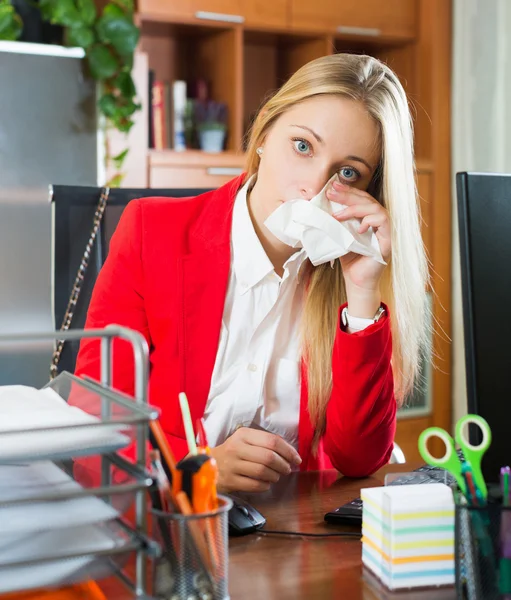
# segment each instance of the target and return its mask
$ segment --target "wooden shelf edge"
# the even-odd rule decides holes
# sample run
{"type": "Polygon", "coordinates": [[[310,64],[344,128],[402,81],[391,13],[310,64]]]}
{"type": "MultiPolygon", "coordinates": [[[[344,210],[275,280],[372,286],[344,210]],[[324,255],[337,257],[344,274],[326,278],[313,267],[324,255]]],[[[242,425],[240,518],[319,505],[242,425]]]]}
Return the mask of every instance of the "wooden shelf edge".
{"type": "Polygon", "coordinates": [[[231,167],[244,168],[246,159],[245,154],[231,151],[226,151],[219,153],[209,153],[198,150],[187,150],[183,152],[178,152],[171,150],[161,150],[149,149],[149,163],[150,167],[166,167],[170,166],[191,167],[231,167]]]}

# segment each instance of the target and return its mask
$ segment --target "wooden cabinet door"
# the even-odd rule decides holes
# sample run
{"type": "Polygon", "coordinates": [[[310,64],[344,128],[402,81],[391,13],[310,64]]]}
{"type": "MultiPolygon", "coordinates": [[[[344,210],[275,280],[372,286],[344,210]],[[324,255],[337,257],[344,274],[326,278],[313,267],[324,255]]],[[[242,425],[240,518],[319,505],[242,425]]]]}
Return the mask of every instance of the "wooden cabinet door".
{"type": "Polygon", "coordinates": [[[416,0],[316,0],[312,3],[308,0],[291,0],[291,24],[293,28],[308,31],[330,32],[349,36],[411,38],[415,37],[417,13],[417,7],[416,0]]]}
{"type": "Polygon", "coordinates": [[[174,21],[184,20],[189,21],[212,21],[228,23],[244,23],[247,27],[267,28],[285,28],[289,25],[288,18],[288,0],[228,0],[137,0],[137,11],[144,15],[149,15],[163,20],[174,21]]]}
{"type": "Polygon", "coordinates": [[[306,31],[317,31],[322,33],[329,32],[335,32],[340,23],[339,15],[341,0],[315,0],[311,2],[308,0],[291,0],[291,28],[306,31]]]}
{"type": "Polygon", "coordinates": [[[206,20],[210,19],[229,22],[243,22],[246,26],[263,27],[279,27],[283,28],[287,26],[287,16],[288,0],[273,0],[269,3],[268,0],[193,0],[195,16],[200,19],[206,20]]]}
{"type": "Polygon", "coordinates": [[[382,36],[396,38],[414,38],[416,34],[417,22],[417,0],[342,0],[339,4],[339,33],[346,34],[382,36]]]}
{"type": "Polygon", "coordinates": [[[268,27],[285,28],[289,26],[288,17],[288,0],[244,0],[244,7],[245,23],[248,27],[252,26],[257,27],[268,27]]]}
{"type": "Polygon", "coordinates": [[[193,4],[194,0],[137,0],[137,11],[143,15],[149,15],[152,17],[158,17],[164,20],[192,19],[194,14],[193,4]]]}
{"type": "Polygon", "coordinates": [[[431,234],[431,188],[432,184],[431,179],[431,174],[422,172],[419,171],[417,175],[417,186],[420,203],[421,217],[421,230],[423,239],[429,259],[432,255],[431,234]]]}

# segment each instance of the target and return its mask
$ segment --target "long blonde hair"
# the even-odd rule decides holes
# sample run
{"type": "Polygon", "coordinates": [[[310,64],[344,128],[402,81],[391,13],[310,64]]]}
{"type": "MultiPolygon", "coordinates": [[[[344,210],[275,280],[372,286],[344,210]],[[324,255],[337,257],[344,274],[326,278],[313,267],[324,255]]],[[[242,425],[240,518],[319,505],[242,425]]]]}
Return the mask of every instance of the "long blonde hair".
{"type": "MultiPolygon", "coordinates": [[[[427,304],[428,264],[421,235],[419,208],[415,179],[412,123],[406,95],[397,77],[388,66],[373,57],[347,54],[337,54],[317,59],[300,68],[263,106],[251,129],[247,149],[247,178],[257,173],[259,160],[256,150],[263,142],[270,128],[283,113],[294,105],[317,95],[340,95],[362,103],[379,126],[382,157],[368,190],[388,210],[391,224],[392,257],[383,275],[382,288],[383,300],[390,308],[393,343],[392,364],[397,402],[401,405],[419,375],[419,353],[428,347],[430,338],[427,323],[427,304]]],[[[347,300],[340,261],[336,261],[333,269],[329,263],[316,267],[309,266],[310,274],[302,321],[302,351],[307,367],[308,405],[310,416],[316,432],[314,443],[315,448],[326,427],[326,407],[332,391],[332,352],[339,316],[339,306],[347,300]]]]}

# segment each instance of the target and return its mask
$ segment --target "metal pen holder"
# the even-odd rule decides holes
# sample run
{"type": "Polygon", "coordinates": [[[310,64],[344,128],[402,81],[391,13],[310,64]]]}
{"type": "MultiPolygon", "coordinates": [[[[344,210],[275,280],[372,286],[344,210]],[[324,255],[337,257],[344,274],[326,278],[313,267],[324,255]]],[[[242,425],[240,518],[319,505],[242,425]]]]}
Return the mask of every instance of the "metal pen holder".
{"type": "Polygon", "coordinates": [[[31,495],[30,500],[14,497],[0,503],[0,507],[26,504],[28,512],[32,503],[60,502],[74,498],[97,497],[122,512],[135,502],[135,522],[133,528],[120,517],[101,524],[101,533],[111,539],[111,547],[106,550],[83,552],[72,554],[63,552],[57,548],[41,560],[33,557],[12,562],[0,561],[0,582],[3,573],[7,575],[25,567],[34,569],[73,560],[84,566],[71,576],[62,578],[62,585],[88,579],[116,575],[137,598],[147,597],[147,555],[156,554],[158,549],[147,536],[147,490],[153,481],[146,470],[146,449],[149,421],[157,417],[157,412],[149,406],[147,401],[148,379],[148,348],[145,339],[141,334],[120,326],[109,326],[104,329],[59,331],[43,333],[0,336],[0,345],[13,345],[55,340],[79,340],[85,338],[99,338],[101,351],[101,382],[79,377],[63,372],[46,385],[67,400],[69,396],[88,395],[87,410],[97,418],[90,424],[12,431],[0,431],[1,436],[27,436],[26,450],[2,459],[2,464],[36,463],[40,461],[52,461],[64,467],[75,464],[75,460],[94,460],[98,466],[98,484],[89,487],[73,486],[69,489],[56,491],[50,486],[31,495]],[[54,431],[56,440],[72,432],[80,433],[85,428],[97,430],[98,438],[112,427],[119,428],[136,444],[136,460],[133,464],[111,448],[88,448],[81,452],[71,449],[55,449],[35,454],[30,451],[29,437],[54,431]],[[134,397],[112,390],[113,341],[116,337],[132,344],[134,359],[134,397]],[[135,553],[136,558],[135,579],[124,571],[124,566],[135,553]]]}
{"type": "Polygon", "coordinates": [[[153,597],[163,600],[228,600],[228,512],[232,506],[232,501],[227,497],[219,496],[219,507],[215,512],[208,514],[195,514],[188,516],[178,513],[168,513],[155,510],[151,511],[152,525],[152,535],[162,549],[162,554],[153,562],[153,597]]]}
{"type": "Polygon", "coordinates": [[[486,506],[474,507],[463,503],[464,498],[460,498],[455,507],[455,567],[457,598],[461,600],[507,600],[511,598],[511,506],[504,506],[499,502],[490,500],[486,506]]]}

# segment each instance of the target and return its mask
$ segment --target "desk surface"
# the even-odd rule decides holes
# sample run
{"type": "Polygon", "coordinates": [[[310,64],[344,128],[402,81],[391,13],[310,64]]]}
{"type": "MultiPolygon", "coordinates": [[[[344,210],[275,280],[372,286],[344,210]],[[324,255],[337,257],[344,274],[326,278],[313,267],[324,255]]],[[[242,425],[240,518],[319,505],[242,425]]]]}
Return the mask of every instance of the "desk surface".
{"type": "MultiPolygon", "coordinates": [[[[252,534],[243,538],[230,538],[229,588],[232,600],[286,600],[317,599],[326,600],[344,598],[351,600],[378,600],[383,598],[405,600],[454,600],[456,596],[454,588],[408,592],[391,594],[361,568],[361,541],[356,538],[302,538],[294,536],[252,534]]],[[[268,494],[250,497],[250,502],[268,519],[265,529],[321,533],[349,530],[345,527],[328,525],[324,521],[324,514],[358,496],[361,488],[383,485],[385,473],[410,470],[410,465],[384,467],[369,479],[357,480],[344,478],[334,471],[328,471],[293,474],[279,482],[268,494]]],[[[117,582],[108,581],[102,586],[108,600],[126,600],[130,597],[117,582]]]]}

